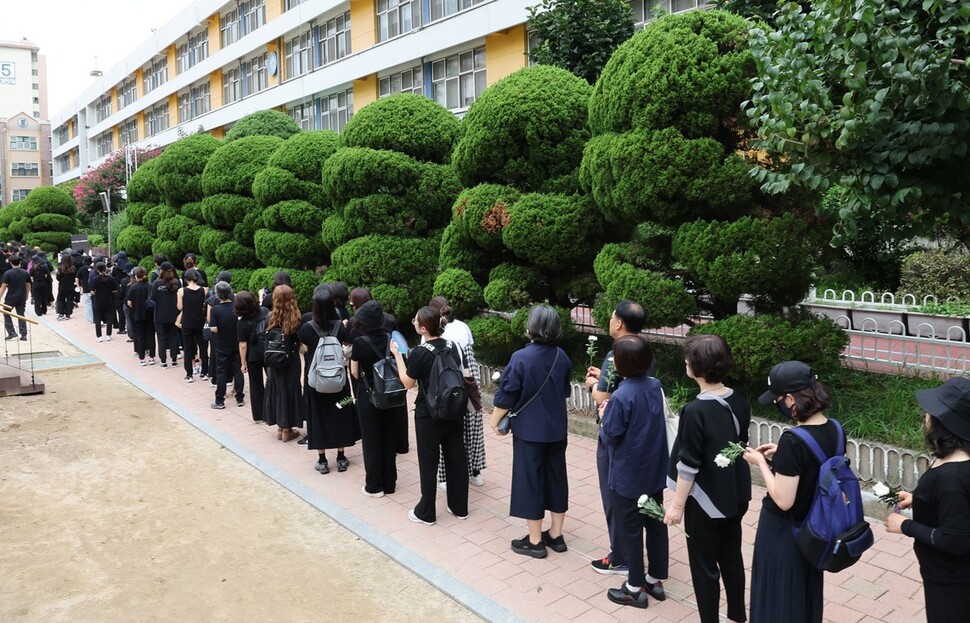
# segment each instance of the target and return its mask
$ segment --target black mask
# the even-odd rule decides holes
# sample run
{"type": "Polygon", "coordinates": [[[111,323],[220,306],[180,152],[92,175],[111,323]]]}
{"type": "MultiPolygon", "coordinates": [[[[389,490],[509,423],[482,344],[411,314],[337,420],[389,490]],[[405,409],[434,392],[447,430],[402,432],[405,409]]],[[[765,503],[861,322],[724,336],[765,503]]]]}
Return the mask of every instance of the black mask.
{"type": "Polygon", "coordinates": [[[783,398],[774,402],[775,405],[778,410],[785,418],[794,420],[794,414],[792,409],[785,404],[785,399],[783,398]]]}

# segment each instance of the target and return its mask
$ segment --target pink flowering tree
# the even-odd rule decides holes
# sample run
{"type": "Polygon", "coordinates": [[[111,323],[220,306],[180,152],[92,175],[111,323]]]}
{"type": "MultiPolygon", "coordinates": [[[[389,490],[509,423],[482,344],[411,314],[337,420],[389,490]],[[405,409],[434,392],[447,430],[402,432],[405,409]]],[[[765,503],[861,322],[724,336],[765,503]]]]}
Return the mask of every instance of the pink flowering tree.
{"type": "MultiPolygon", "coordinates": [[[[121,200],[119,192],[127,184],[125,155],[123,150],[118,150],[110,155],[97,167],[90,170],[82,176],[73,190],[72,195],[76,203],[78,211],[90,214],[99,212],[102,208],[100,193],[106,191],[111,192],[111,201],[113,206],[120,206],[121,200]]],[[[163,151],[159,148],[144,149],[136,148],[133,155],[136,163],[140,165],[159,155],[163,151]]]]}

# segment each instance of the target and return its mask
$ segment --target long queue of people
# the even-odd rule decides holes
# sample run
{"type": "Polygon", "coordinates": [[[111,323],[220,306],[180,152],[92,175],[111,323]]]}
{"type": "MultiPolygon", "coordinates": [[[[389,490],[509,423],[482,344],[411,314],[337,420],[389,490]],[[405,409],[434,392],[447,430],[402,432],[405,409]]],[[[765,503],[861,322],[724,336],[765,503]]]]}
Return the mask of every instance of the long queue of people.
{"type": "MultiPolygon", "coordinates": [[[[733,367],[731,349],[719,335],[691,337],[684,345],[685,372],[697,385],[698,395],[680,409],[676,438],[668,445],[664,396],[649,344],[639,335],[646,317],[642,305],[624,300],[615,307],[608,330],[615,343],[600,367],[588,368],[585,383],[601,410],[596,460],[610,551],[590,563],[594,572],[626,576],[625,582],[605,595],[612,603],[639,608],[667,599],[663,584],[668,577],[668,527],[681,525],[686,533],[689,569],[701,622],[717,622],[722,584],[730,621],[746,621],[745,574],[741,548],[742,521],[751,500],[751,465],[760,472],[767,489],[759,519],[752,564],[749,617],[756,623],[783,621],[819,623],[823,615],[823,572],[799,551],[794,536],[813,506],[821,462],[812,448],[829,457],[844,453],[846,438],[838,423],[824,415],[833,399],[808,365],[790,360],[773,367],[760,402],[773,405],[798,431],[786,431],[777,442],[748,448],[751,409],[744,395],[726,384],[733,367]],[[733,444],[741,450],[733,462],[721,453],[733,444]],[[670,489],[671,501],[663,508],[665,489],[670,489]],[[641,512],[652,503],[660,512],[641,512]]],[[[469,484],[484,486],[485,454],[479,372],[470,331],[440,296],[416,312],[411,322],[422,343],[409,349],[394,321],[363,287],[349,292],[343,283],[321,284],[313,291],[311,311],[301,315],[287,273],[277,273],[272,287],[258,294],[232,290],[230,273],[219,274],[211,291],[190,257],[180,279],[165,257],[158,257],[156,274],[133,266],[121,300],[139,365],[175,366],[182,354],[186,381],[208,380],[215,385],[212,409],[224,409],[230,382],[237,405],[244,406],[247,380],[253,421],[275,426],[280,442],[296,439],[305,422],[307,435],[301,442],[317,454],[316,471],[330,473],[327,451],[334,450],[337,472],[348,471],[345,449],[362,440],[365,475],[361,493],[372,498],[394,494],[397,485],[396,454],[409,451],[407,412],[403,402],[388,406],[370,399],[390,368],[403,389],[418,388],[413,415],[422,495],[407,517],[415,523],[435,526],[437,488],[446,490],[446,510],[460,520],[469,516],[469,484]],[[442,417],[441,379],[447,370],[460,370],[463,385],[461,417],[442,417]],[[327,355],[339,362],[336,383],[319,392],[311,375],[327,368],[327,355]]],[[[558,345],[564,331],[557,311],[539,304],[530,310],[526,327],[528,344],[513,354],[500,376],[488,423],[496,436],[512,435],[513,458],[509,515],[526,520],[527,534],[509,543],[513,552],[533,559],[567,551],[566,519],[569,508],[566,397],[570,396],[571,360],[558,345]]],[[[925,411],[924,434],[935,461],[912,494],[903,492],[886,528],[913,537],[923,579],[928,622],[965,621],[970,610],[970,389],[970,380],[955,377],[940,387],[919,392],[916,398],[925,411]],[[911,519],[898,513],[908,508],[914,512],[911,519]]],[[[120,323],[115,304],[120,286],[105,265],[95,262],[88,283],[97,335],[120,323]]]]}

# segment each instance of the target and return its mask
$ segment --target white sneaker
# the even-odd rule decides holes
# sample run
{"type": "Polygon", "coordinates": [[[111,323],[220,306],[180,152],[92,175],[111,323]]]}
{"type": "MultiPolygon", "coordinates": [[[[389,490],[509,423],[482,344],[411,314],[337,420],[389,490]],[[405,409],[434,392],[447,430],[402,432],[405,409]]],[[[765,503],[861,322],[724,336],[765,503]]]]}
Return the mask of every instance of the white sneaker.
{"type": "Polygon", "coordinates": [[[108,336],[106,336],[105,341],[111,341],[112,339],[110,335],[108,336]]]}
{"type": "Polygon", "coordinates": [[[484,479],[482,475],[478,474],[479,475],[469,475],[469,484],[480,487],[484,485],[484,479]]]}
{"type": "Polygon", "coordinates": [[[447,508],[448,513],[452,515],[457,519],[460,520],[467,520],[468,516],[467,514],[463,516],[457,514],[449,508],[447,508]]]}
{"type": "Polygon", "coordinates": [[[101,343],[102,342],[105,340],[101,337],[98,337],[97,340],[97,342],[101,343]]]}
{"type": "Polygon", "coordinates": [[[416,523],[420,523],[429,526],[434,526],[436,522],[429,522],[421,519],[416,516],[413,509],[409,511],[408,516],[409,520],[416,523]]]}
{"type": "Polygon", "coordinates": [[[374,493],[369,492],[366,490],[366,486],[362,486],[361,493],[366,496],[376,498],[381,498],[385,495],[383,491],[381,491],[374,493]]]}
{"type": "Polygon", "coordinates": [[[439,490],[443,491],[447,491],[447,482],[439,482],[437,486],[439,490]]]}

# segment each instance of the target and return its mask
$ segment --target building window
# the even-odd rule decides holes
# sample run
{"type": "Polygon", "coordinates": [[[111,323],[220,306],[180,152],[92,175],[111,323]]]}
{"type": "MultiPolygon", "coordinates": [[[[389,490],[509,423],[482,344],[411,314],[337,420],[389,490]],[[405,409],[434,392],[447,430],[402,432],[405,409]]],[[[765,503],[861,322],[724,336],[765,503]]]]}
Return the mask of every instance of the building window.
{"type": "Polygon", "coordinates": [[[285,10],[287,11],[292,9],[306,1],[307,0],[286,0],[285,5],[285,10]]]}
{"type": "Polygon", "coordinates": [[[267,55],[265,53],[250,60],[242,65],[243,84],[243,96],[247,96],[262,91],[268,87],[268,74],[266,66],[266,59],[267,55]]]}
{"type": "Polygon", "coordinates": [[[121,109],[133,103],[137,98],[136,82],[133,78],[123,81],[118,90],[119,96],[119,105],[121,109]]]}
{"type": "Polygon", "coordinates": [[[313,109],[314,107],[312,103],[306,103],[289,106],[286,111],[303,130],[312,130],[314,125],[314,118],[313,109]]]}
{"type": "Polygon", "coordinates": [[[485,50],[481,47],[431,62],[432,76],[433,100],[451,110],[468,108],[484,90],[486,85],[485,50]]]}
{"type": "Polygon", "coordinates": [[[39,176],[39,163],[19,163],[15,162],[11,164],[11,175],[15,177],[35,177],[39,176]]]}
{"type": "Polygon", "coordinates": [[[39,76],[39,71],[36,69],[32,69],[32,76],[39,76]]]}
{"type": "Polygon", "coordinates": [[[38,148],[38,142],[36,137],[26,136],[10,136],[10,150],[25,150],[36,151],[38,148]]]}
{"type": "Polygon", "coordinates": [[[320,25],[319,30],[320,46],[318,58],[320,65],[326,65],[348,55],[351,50],[351,24],[350,13],[346,12],[320,25]]]}
{"type": "Polygon", "coordinates": [[[431,0],[431,21],[435,20],[463,11],[483,2],[485,0],[431,0]]]}
{"type": "Polygon", "coordinates": [[[38,53],[36,52],[32,52],[31,55],[31,61],[35,63],[38,62],[38,53]]]}
{"type": "Polygon", "coordinates": [[[393,94],[402,93],[412,93],[420,95],[424,95],[423,86],[423,71],[421,65],[413,68],[409,69],[379,78],[379,97],[383,98],[393,94]]]}
{"type": "Polygon", "coordinates": [[[12,189],[12,201],[18,201],[26,199],[31,189],[12,189]]]}
{"type": "Polygon", "coordinates": [[[239,29],[238,10],[234,9],[220,17],[220,46],[223,48],[235,42],[239,39],[239,29]]]}
{"type": "Polygon", "coordinates": [[[62,145],[70,140],[67,126],[60,126],[55,130],[55,135],[57,142],[57,146],[62,145]]]}
{"type": "Polygon", "coordinates": [[[317,100],[320,107],[321,117],[321,122],[320,129],[325,130],[333,130],[339,132],[344,128],[347,122],[353,113],[353,93],[352,88],[348,90],[333,94],[323,96],[317,100]]]}
{"type": "Polygon", "coordinates": [[[17,120],[17,127],[22,128],[26,128],[28,127],[28,123],[27,119],[21,118],[17,120]]]}
{"type": "Polygon", "coordinates": [[[265,9],[264,0],[250,0],[239,3],[240,21],[240,34],[244,36],[254,31],[265,24],[265,9]]]}
{"type": "Polygon", "coordinates": [[[110,95],[105,95],[99,99],[96,105],[96,117],[98,123],[109,117],[112,113],[112,104],[110,95]]]}
{"type": "Polygon", "coordinates": [[[145,94],[159,87],[166,82],[168,78],[167,73],[167,59],[163,57],[150,64],[144,69],[143,90],[145,94]]]}
{"type": "Polygon", "coordinates": [[[119,141],[119,147],[123,147],[138,142],[138,133],[137,120],[133,118],[126,121],[120,128],[119,141]]]}
{"type": "Polygon", "coordinates": [[[39,90],[39,83],[32,83],[32,89],[36,91],[37,90],[39,90]]]}
{"type": "Polygon", "coordinates": [[[98,157],[103,157],[109,155],[113,150],[113,134],[110,130],[99,135],[96,140],[97,150],[98,157]]]}
{"type": "Polygon", "coordinates": [[[377,20],[379,41],[383,41],[406,33],[419,26],[421,22],[420,2],[416,0],[377,0],[377,20]]]}
{"type": "Polygon", "coordinates": [[[177,46],[176,57],[176,69],[178,75],[188,70],[191,66],[189,60],[188,43],[177,46]]]}
{"type": "Polygon", "coordinates": [[[187,42],[177,48],[176,59],[177,73],[182,73],[208,57],[208,33],[206,29],[194,36],[189,36],[187,42]]]}
{"type": "Polygon", "coordinates": [[[181,123],[188,121],[192,118],[191,111],[191,96],[189,92],[185,92],[178,95],[178,122],[181,123]]]}
{"type": "Polygon", "coordinates": [[[630,5],[636,30],[640,30],[648,23],[652,21],[662,13],[678,13],[709,6],[708,0],[630,0],[630,5]]]}
{"type": "Polygon", "coordinates": [[[211,108],[210,89],[208,82],[205,82],[192,88],[190,92],[192,101],[193,113],[193,118],[200,116],[209,112],[211,108]]]}
{"type": "Polygon", "coordinates": [[[169,119],[168,102],[157,105],[146,112],[146,136],[153,136],[169,128],[169,119]]]}
{"type": "Polygon", "coordinates": [[[312,67],[312,34],[309,30],[300,34],[286,42],[284,50],[285,58],[285,75],[287,79],[302,75],[308,72],[312,67]]]}
{"type": "Polygon", "coordinates": [[[232,69],[228,70],[223,73],[223,103],[228,104],[237,101],[242,98],[241,81],[241,69],[237,67],[232,69]]]}

